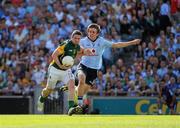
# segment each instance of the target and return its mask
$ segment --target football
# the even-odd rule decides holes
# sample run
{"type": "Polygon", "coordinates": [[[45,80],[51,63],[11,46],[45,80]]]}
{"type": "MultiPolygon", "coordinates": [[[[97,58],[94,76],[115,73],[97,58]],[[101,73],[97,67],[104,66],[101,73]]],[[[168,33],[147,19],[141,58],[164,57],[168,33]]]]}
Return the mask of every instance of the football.
{"type": "Polygon", "coordinates": [[[74,63],[74,59],[70,56],[64,56],[62,60],[62,64],[65,66],[72,66],[74,63]]]}

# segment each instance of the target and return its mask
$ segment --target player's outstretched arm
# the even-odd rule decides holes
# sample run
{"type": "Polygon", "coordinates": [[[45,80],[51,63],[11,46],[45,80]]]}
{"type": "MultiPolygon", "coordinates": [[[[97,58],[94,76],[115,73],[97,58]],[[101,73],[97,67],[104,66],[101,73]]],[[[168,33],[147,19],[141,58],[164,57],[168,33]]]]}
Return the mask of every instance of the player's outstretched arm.
{"type": "Polygon", "coordinates": [[[114,48],[121,48],[133,45],[138,45],[139,44],[141,40],[139,39],[134,39],[134,40],[126,42],[121,42],[113,43],[112,46],[114,48]]]}

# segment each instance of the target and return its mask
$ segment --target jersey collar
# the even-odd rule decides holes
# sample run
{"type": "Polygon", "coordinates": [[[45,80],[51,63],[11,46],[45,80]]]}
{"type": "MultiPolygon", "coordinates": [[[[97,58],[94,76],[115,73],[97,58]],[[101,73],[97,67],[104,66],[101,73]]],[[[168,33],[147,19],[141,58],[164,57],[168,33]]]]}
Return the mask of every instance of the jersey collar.
{"type": "Polygon", "coordinates": [[[77,44],[75,44],[71,41],[73,40],[69,40],[69,42],[72,44],[70,45],[77,46],[77,44]]]}
{"type": "Polygon", "coordinates": [[[95,42],[99,37],[98,35],[97,38],[95,40],[91,40],[87,35],[87,37],[91,42],[95,42]]]}

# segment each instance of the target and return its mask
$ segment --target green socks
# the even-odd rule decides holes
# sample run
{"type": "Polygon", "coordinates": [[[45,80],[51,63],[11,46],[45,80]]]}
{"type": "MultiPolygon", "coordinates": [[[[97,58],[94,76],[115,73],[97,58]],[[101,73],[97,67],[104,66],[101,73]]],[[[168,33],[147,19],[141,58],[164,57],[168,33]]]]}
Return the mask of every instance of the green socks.
{"type": "Polygon", "coordinates": [[[68,105],[69,109],[72,107],[74,107],[74,101],[68,101],[68,102],[69,107],[68,105]]]}
{"type": "Polygon", "coordinates": [[[39,97],[39,101],[42,103],[44,103],[47,97],[43,97],[42,95],[39,97]]]}

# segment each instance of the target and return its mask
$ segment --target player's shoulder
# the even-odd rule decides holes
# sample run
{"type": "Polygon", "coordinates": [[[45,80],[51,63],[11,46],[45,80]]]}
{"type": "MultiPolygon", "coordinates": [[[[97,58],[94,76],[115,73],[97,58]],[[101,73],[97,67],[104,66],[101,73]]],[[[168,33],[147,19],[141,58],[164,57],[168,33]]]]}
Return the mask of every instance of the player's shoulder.
{"type": "Polygon", "coordinates": [[[82,37],[80,41],[87,41],[88,39],[88,37],[83,37],[83,39],[82,37]]]}
{"type": "Polygon", "coordinates": [[[108,44],[112,44],[112,41],[109,40],[101,36],[99,36],[97,40],[97,42],[100,42],[102,44],[106,44],[104,45],[108,44]]]}
{"type": "Polygon", "coordinates": [[[102,41],[106,40],[104,37],[100,36],[99,35],[98,40],[104,40],[102,41]]]}
{"type": "Polygon", "coordinates": [[[89,41],[88,37],[83,37],[82,39],[81,37],[80,44],[80,45],[84,45],[89,43],[89,41]]]}
{"type": "Polygon", "coordinates": [[[59,46],[64,46],[68,45],[70,41],[68,40],[66,40],[61,42],[60,41],[59,46]]]}
{"type": "Polygon", "coordinates": [[[66,44],[66,41],[60,41],[59,44],[59,46],[62,46],[66,44]]]}

